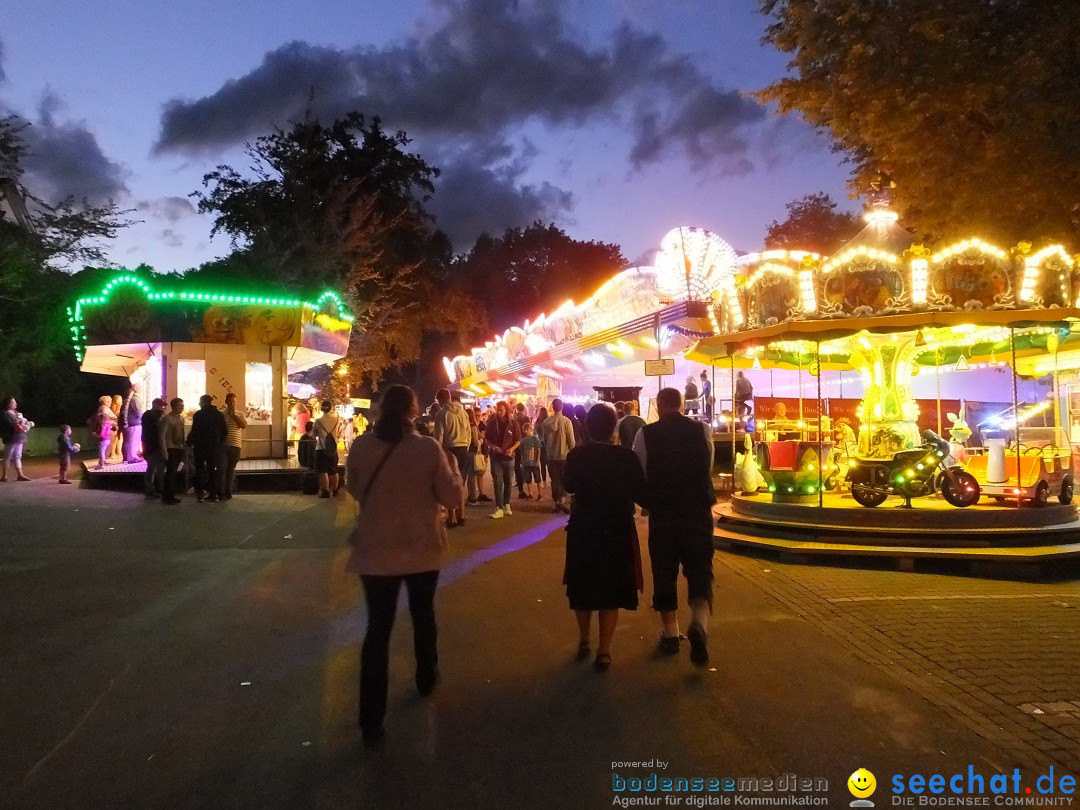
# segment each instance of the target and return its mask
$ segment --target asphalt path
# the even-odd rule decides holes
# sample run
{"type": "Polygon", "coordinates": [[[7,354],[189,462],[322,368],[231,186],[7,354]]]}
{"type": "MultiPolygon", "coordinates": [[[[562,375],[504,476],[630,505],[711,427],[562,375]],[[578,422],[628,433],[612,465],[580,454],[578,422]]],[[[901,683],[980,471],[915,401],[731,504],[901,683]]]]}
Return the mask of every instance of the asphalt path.
{"type": "MultiPolygon", "coordinates": [[[[344,568],[354,505],[347,497],[328,501],[289,493],[241,494],[229,503],[165,506],[136,494],[63,487],[45,477],[30,483],[0,485],[0,638],[2,642],[0,790],[5,806],[24,808],[233,808],[612,807],[616,777],[774,777],[788,774],[829,781],[824,795],[832,806],[848,806],[847,776],[858,767],[892,773],[1011,772],[1015,765],[1002,750],[943,715],[920,694],[862,660],[725,566],[717,565],[710,668],[695,669],[686,656],[659,657],[649,582],[637,612],[622,613],[607,674],[575,660],[576,628],[561,588],[565,519],[526,504],[500,522],[473,508],[468,526],[454,531],[437,598],[442,679],[432,698],[418,698],[413,685],[411,635],[407,612],[400,612],[392,643],[390,706],[383,745],[364,749],[356,727],[358,654],[365,618],[358,582],[344,568]]],[[[889,803],[882,784],[877,806],[889,803]]]]}

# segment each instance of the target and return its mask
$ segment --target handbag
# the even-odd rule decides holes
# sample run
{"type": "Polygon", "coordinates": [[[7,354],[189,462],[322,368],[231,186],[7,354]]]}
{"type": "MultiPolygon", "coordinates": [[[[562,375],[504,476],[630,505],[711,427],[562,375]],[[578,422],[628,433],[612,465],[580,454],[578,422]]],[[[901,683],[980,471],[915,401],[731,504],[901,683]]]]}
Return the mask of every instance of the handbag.
{"type": "Polygon", "coordinates": [[[378,476],[386,462],[398,444],[400,440],[393,442],[387,451],[377,465],[362,492],[358,501],[361,508],[362,508],[378,476]]]}
{"type": "Polygon", "coordinates": [[[488,459],[483,453],[478,452],[473,455],[473,471],[478,474],[481,474],[487,471],[488,459]]]}

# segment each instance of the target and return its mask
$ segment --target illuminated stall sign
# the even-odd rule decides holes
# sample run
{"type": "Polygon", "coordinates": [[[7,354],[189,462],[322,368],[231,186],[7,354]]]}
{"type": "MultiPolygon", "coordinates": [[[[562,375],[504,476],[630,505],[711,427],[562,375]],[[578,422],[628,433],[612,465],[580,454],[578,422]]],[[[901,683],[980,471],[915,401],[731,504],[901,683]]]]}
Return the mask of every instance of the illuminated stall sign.
{"type": "Polygon", "coordinates": [[[797,318],[802,310],[800,285],[793,269],[774,263],[765,263],[749,280],[744,298],[748,316],[748,323],[753,327],[770,325],[797,318]]]}
{"type": "Polygon", "coordinates": [[[906,308],[909,303],[903,277],[897,266],[897,257],[880,251],[860,249],[846,253],[827,263],[823,269],[821,313],[826,316],[865,316],[895,312],[906,308]]]}

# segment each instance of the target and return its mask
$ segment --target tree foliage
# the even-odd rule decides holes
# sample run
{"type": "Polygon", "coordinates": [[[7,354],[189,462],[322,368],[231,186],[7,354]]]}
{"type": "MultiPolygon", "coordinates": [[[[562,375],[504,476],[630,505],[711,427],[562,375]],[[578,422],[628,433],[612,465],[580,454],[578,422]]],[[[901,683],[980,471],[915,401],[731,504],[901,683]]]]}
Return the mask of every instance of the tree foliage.
{"type": "Polygon", "coordinates": [[[432,182],[439,172],[420,157],[403,151],[409,142],[404,132],[384,133],[378,118],[367,121],[363,115],[354,112],[325,126],[310,116],[287,131],[278,130],[246,147],[251,162],[247,176],[225,164],[203,177],[207,192],[196,192],[199,211],[215,215],[214,231],[229,233],[239,250],[222,267],[243,277],[253,272],[296,290],[329,286],[342,291],[356,316],[348,366],[351,380],[376,379],[385,370],[414,362],[420,355],[423,334],[430,331],[454,333],[465,343],[477,320],[474,306],[460,292],[446,289],[443,284],[450,251],[446,237],[434,230],[423,205],[434,191],[432,182]]]}
{"type": "MultiPolygon", "coordinates": [[[[91,382],[78,374],[63,306],[72,299],[77,283],[66,270],[82,262],[103,262],[105,243],[131,222],[125,218],[128,212],[111,203],[101,206],[79,205],[72,197],[53,204],[26,193],[25,202],[33,226],[30,230],[0,215],[0,343],[4,348],[4,358],[0,365],[0,391],[18,396],[39,422],[69,420],[89,408],[91,399],[85,387],[91,382]]],[[[23,175],[22,165],[29,152],[21,132],[28,125],[13,117],[0,119],[0,176],[18,184],[23,175]]]]}
{"type": "Polygon", "coordinates": [[[494,327],[500,330],[536,317],[543,312],[551,312],[569,298],[580,302],[596,291],[601,284],[629,265],[618,246],[601,242],[575,240],[554,225],[538,221],[525,228],[510,228],[499,239],[483,234],[470,252],[456,261],[453,270],[454,277],[484,306],[494,327]]]}
{"type": "Polygon", "coordinates": [[[854,166],[852,188],[864,191],[880,170],[897,181],[894,199],[906,225],[920,235],[941,238],[973,234],[1005,244],[1027,239],[1075,237],[1080,231],[1080,150],[1080,19],[1071,3],[1009,0],[760,0],[761,10],[772,18],[765,40],[792,56],[789,76],[758,93],[759,100],[778,103],[780,113],[797,112],[811,124],[829,133],[837,150],[846,153],[854,166]]]}
{"type": "Polygon", "coordinates": [[[853,214],[836,210],[837,205],[828,194],[820,192],[806,195],[786,205],[788,216],[784,222],[774,220],[768,227],[764,245],[768,249],[783,249],[806,250],[825,255],[831,254],[857,234],[861,227],[859,218],[853,214]]]}

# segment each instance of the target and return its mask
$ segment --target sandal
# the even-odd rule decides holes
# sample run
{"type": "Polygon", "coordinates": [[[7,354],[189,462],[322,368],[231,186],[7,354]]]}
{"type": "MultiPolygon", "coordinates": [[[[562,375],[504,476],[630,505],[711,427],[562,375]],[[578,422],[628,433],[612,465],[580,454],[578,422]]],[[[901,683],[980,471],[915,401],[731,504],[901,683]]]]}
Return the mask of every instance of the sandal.
{"type": "Polygon", "coordinates": [[[602,672],[607,671],[611,664],[611,658],[610,654],[602,653],[597,653],[596,658],[594,662],[594,666],[597,671],[602,672]]]}
{"type": "Polygon", "coordinates": [[[576,657],[577,661],[583,661],[588,658],[591,651],[590,643],[586,640],[582,640],[579,644],[576,657]]]}

